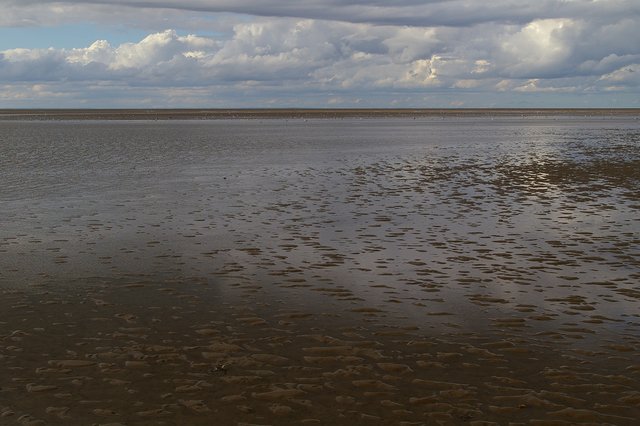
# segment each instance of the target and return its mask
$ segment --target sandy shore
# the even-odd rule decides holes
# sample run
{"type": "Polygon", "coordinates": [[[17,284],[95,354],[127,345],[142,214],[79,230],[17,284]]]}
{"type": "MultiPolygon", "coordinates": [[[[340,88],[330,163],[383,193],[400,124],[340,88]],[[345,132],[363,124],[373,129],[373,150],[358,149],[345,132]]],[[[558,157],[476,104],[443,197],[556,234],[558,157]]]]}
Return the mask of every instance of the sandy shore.
{"type": "MultiPolygon", "coordinates": [[[[131,425],[210,425],[213,419],[219,424],[295,424],[476,425],[501,424],[562,425],[591,424],[634,425],[638,416],[639,388],[638,339],[628,335],[624,342],[614,341],[604,334],[600,344],[585,350],[572,342],[594,332],[593,323],[566,324],[545,333],[540,325],[555,319],[534,307],[520,306],[519,315],[495,316],[489,329],[475,332],[460,330],[455,312],[432,313],[448,319],[437,333],[424,331],[420,324],[404,324],[382,309],[345,301],[345,312],[298,309],[285,301],[261,303],[262,285],[248,282],[238,287],[240,299],[218,298],[186,281],[157,283],[140,278],[131,280],[85,283],[71,291],[53,291],[46,286],[30,291],[3,292],[1,301],[3,334],[0,338],[2,369],[0,423],[21,425],[72,424],[131,425]]],[[[566,306],[579,314],[579,301],[566,306]]],[[[496,305],[496,300],[482,299],[483,306],[496,305]]]]}

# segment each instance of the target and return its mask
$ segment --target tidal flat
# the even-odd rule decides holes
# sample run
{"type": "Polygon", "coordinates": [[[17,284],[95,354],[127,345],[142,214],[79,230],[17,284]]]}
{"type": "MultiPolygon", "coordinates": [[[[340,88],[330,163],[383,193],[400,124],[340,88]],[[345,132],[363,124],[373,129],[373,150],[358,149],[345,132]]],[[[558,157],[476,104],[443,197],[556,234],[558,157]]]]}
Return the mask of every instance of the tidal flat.
{"type": "Polygon", "coordinates": [[[636,425],[640,413],[640,115],[627,112],[616,114],[442,114],[403,116],[281,117],[203,120],[115,119],[4,117],[0,125],[0,425],[373,425],[636,425]]]}

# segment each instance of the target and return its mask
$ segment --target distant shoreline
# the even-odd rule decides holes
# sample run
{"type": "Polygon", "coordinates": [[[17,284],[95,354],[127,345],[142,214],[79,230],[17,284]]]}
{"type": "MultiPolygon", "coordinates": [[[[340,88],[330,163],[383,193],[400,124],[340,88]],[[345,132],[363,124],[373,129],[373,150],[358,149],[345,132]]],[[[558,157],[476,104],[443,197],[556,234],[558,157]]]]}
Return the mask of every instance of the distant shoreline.
{"type": "Polygon", "coordinates": [[[0,109],[0,120],[169,120],[190,120],[200,119],[204,120],[227,119],[281,119],[286,118],[297,119],[376,118],[409,117],[487,117],[491,116],[502,117],[524,116],[529,117],[560,116],[640,116],[640,108],[513,108],[427,109],[415,109],[411,108],[393,109],[290,109],[0,109]]]}

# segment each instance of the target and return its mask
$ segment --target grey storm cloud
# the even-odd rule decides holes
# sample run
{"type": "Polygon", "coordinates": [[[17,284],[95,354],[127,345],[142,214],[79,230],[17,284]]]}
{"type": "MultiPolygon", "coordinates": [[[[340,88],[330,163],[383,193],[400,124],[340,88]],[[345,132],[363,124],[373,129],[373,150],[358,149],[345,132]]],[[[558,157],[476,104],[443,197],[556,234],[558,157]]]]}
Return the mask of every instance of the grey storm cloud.
{"type": "Polygon", "coordinates": [[[48,4],[58,7],[62,5],[86,7],[91,4],[112,7],[125,6],[131,8],[167,9],[196,12],[234,13],[268,17],[285,17],[328,20],[381,25],[440,26],[467,26],[488,22],[497,22],[523,24],[537,19],[578,18],[593,20],[614,20],[622,17],[640,13],[640,2],[633,0],[542,0],[534,1],[512,0],[398,0],[394,1],[334,0],[183,0],[90,0],[86,1],[10,0],[5,2],[15,7],[44,6],[48,4]]]}

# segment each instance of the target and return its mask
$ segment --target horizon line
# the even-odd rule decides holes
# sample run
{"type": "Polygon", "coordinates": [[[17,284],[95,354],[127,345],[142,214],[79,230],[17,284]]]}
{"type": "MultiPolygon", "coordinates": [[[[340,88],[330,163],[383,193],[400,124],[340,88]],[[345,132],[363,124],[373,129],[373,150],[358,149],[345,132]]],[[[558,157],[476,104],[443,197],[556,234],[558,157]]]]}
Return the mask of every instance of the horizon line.
{"type": "Polygon", "coordinates": [[[176,120],[257,119],[300,118],[307,119],[354,118],[376,118],[467,117],[562,116],[592,115],[599,116],[640,116],[640,108],[467,108],[406,108],[401,108],[30,108],[0,109],[0,120],[25,120],[29,121],[46,120],[176,120]]]}

